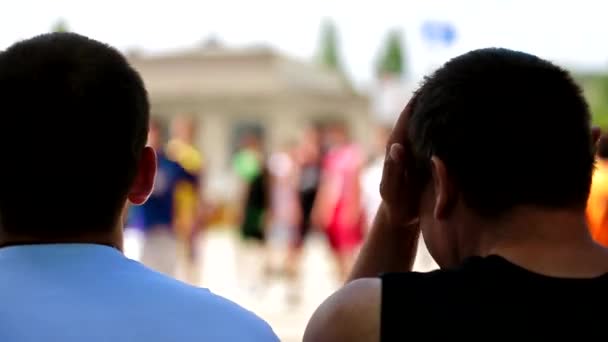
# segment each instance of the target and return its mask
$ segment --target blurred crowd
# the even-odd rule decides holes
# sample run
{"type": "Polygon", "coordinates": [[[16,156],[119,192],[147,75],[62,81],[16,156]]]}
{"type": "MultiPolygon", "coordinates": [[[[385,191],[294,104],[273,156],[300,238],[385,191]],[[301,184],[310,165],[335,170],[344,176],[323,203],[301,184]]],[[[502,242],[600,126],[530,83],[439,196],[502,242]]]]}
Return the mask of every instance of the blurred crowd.
{"type": "MultiPolygon", "coordinates": [[[[386,144],[391,126],[377,124],[370,145],[364,145],[352,140],[345,122],[338,121],[322,125],[310,125],[304,128],[299,136],[278,146],[266,148],[261,136],[253,132],[244,133],[240,138],[240,147],[232,156],[231,168],[239,190],[238,203],[230,204],[238,209],[229,225],[239,230],[240,242],[239,274],[243,275],[245,286],[251,289],[262,286],[277,276],[287,279],[292,286],[290,299],[297,301],[299,292],[298,284],[303,248],[312,232],[324,237],[333,260],[326,260],[335,267],[337,281],[341,282],[345,280],[381,201],[378,189],[382,175],[386,144]],[[278,258],[273,258],[277,249],[282,251],[278,258]]],[[[176,277],[181,268],[180,278],[194,284],[201,283],[201,265],[200,240],[205,229],[215,229],[218,213],[226,203],[214,203],[206,198],[204,191],[206,184],[215,180],[206,178],[204,158],[196,143],[196,126],[193,118],[181,116],[170,121],[168,137],[164,130],[166,123],[155,119],[151,120],[148,142],[157,152],[157,176],[153,194],[143,206],[130,206],[126,224],[129,236],[136,237],[137,245],[127,244],[127,254],[158,271],[176,277]]],[[[606,200],[606,158],[608,154],[608,141],[603,138],[599,144],[597,165],[587,212],[591,234],[597,242],[608,245],[605,226],[606,200]]],[[[438,268],[421,239],[414,270],[427,271],[438,268]]]]}
{"type": "MultiPolygon", "coordinates": [[[[352,140],[347,122],[337,121],[319,125],[312,124],[302,129],[298,137],[267,149],[261,136],[253,132],[246,132],[240,138],[240,146],[232,157],[231,168],[238,185],[237,213],[229,225],[238,229],[240,240],[240,272],[249,288],[257,287],[275,276],[281,276],[292,284],[291,299],[297,300],[299,272],[304,247],[312,232],[323,236],[332,257],[330,261],[336,269],[336,280],[341,282],[345,280],[361,244],[381,201],[379,187],[390,126],[378,124],[368,146],[352,140]],[[278,258],[271,257],[276,249],[282,251],[278,258]]],[[[140,248],[128,244],[126,253],[152,268],[175,277],[179,268],[185,270],[178,276],[191,283],[201,283],[201,255],[198,242],[204,229],[216,229],[214,218],[223,205],[206,199],[204,192],[206,184],[215,180],[206,178],[204,157],[196,145],[196,122],[190,117],[175,117],[169,124],[168,137],[164,133],[165,123],[153,118],[147,143],[157,151],[157,177],[153,193],[145,205],[129,207],[126,225],[129,235],[138,237],[140,248]]],[[[417,270],[429,270],[437,267],[422,244],[417,270]]]]}

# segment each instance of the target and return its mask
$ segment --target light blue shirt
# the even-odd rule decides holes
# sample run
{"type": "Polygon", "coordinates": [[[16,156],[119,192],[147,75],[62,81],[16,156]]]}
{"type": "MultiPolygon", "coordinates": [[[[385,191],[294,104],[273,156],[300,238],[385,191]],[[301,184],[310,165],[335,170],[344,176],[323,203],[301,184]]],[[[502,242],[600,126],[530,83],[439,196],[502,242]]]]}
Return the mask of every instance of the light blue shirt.
{"type": "Polygon", "coordinates": [[[279,341],[271,328],[261,319],[232,302],[203,289],[190,286],[155,272],[138,263],[127,258],[116,249],[102,245],[86,244],[48,244],[44,245],[25,245],[0,248],[0,342],[37,342],[41,341],[82,342],[124,342],[257,341],[279,341]]]}

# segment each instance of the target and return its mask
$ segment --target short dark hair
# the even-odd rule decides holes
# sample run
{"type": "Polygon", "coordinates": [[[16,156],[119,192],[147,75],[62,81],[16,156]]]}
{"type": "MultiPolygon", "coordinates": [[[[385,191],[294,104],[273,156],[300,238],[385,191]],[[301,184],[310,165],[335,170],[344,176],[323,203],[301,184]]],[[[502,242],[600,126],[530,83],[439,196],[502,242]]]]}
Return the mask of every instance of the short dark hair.
{"type": "Polygon", "coordinates": [[[409,138],[412,142],[414,155],[425,165],[433,154],[444,161],[448,170],[468,206],[485,217],[496,217],[517,206],[526,205],[547,208],[585,208],[594,166],[594,157],[589,110],[581,91],[568,72],[547,61],[526,53],[497,48],[489,48],[472,51],[451,60],[426,79],[415,95],[409,126],[409,138]]]}
{"type": "Polygon", "coordinates": [[[0,54],[0,105],[3,111],[0,121],[0,142],[3,149],[0,160],[0,224],[6,233],[19,235],[53,237],[75,236],[112,229],[122,210],[147,138],[149,111],[148,97],[142,79],[119,52],[110,46],[74,33],[53,33],[42,35],[16,43],[0,54]]]}

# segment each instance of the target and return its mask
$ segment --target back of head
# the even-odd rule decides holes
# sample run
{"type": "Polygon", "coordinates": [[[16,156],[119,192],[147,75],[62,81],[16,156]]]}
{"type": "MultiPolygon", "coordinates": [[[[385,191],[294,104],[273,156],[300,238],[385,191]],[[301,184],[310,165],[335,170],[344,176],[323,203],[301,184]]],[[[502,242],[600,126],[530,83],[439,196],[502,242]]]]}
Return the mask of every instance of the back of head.
{"type": "Polygon", "coordinates": [[[128,190],[135,176],[138,161],[145,144],[148,126],[149,112],[148,98],[141,78],[118,51],[102,43],[72,33],[55,33],[43,35],[17,43],[0,54],[0,95],[4,114],[0,120],[0,142],[4,147],[0,172],[0,223],[5,234],[45,238],[71,237],[101,232],[113,228],[125,203],[128,190]]]}
{"type": "Polygon", "coordinates": [[[409,135],[420,166],[426,173],[430,157],[434,155],[442,160],[467,205],[482,216],[495,217],[519,206],[533,206],[547,208],[584,208],[589,191],[594,161],[589,110],[580,90],[566,71],[538,57],[515,51],[491,48],[473,51],[451,60],[427,79],[419,90],[413,106],[409,135]]]}

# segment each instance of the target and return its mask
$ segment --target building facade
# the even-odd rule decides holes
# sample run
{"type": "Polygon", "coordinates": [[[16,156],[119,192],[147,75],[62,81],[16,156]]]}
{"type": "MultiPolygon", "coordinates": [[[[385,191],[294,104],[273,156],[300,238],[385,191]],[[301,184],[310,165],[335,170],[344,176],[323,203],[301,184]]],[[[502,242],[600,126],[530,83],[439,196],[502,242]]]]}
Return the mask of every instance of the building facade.
{"type": "Polygon", "coordinates": [[[367,97],[357,94],[344,78],[334,72],[284,56],[271,49],[262,47],[239,49],[228,49],[217,45],[172,54],[152,56],[130,55],[130,63],[141,73],[149,93],[153,115],[167,121],[176,116],[190,116],[197,124],[197,144],[204,155],[209,182],[207,192],[211,197],[222,196],[234,192],[225,190],[232,185],[229,175],[231,158],[238,145],[240,136],[247,132],[256,133],[261,137],[266,150],[270,151],[289,140],[296,139],[306,125],[341,120],[348,124],[352,135],[359,142],[365,143],[369,140],[370,107],[367,97]]]}

